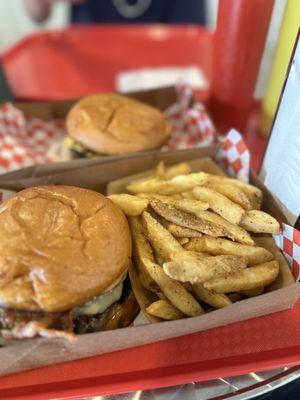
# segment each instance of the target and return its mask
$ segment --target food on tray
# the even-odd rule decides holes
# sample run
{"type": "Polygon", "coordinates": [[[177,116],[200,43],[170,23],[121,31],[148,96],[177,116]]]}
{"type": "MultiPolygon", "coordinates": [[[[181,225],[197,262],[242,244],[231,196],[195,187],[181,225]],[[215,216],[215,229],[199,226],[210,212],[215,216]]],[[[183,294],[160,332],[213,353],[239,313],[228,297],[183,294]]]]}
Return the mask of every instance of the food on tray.
{"type": "Polygon", "coordinates": [[[156,301],[148,306],[146,309],[147,313],[156,317],[158,317],[165,320],[174,320],[179,319],[184,317],[185,315],[175,307],[167,300],[163,299],[156,301]]]}
{"type": "Polygon", "coordinates": [[[202,283],[196,283],[192,285],[192,291],[198,300],[215,308],[222,308],[232,303],[230,299],[226,294],[218,293],[215,292],[211,290],[205,289],[202,283]]]}
{"type": "Polygon", "coordinates": [[[104,93],[87,96],[83,98],[76,103],[68,113],[66,121],[66,125],[69,136],[68,144],[77,156],[96,155],[116,155],[142,151],[160,148],[169,138],[171,131],[171,126],[162,113],[157,109],[147,104],[119,94],[113,93],[104,93]]]}
{"type": "Polygon", "coordinates": [[[156,172],[157,177],[164,179],[170,179],[176,176],[190,173],[191,172],[191,168],[188,163],[184,162],[175,165],[168,168],[166,168],[164,163],[160,162],[157,167],[156,172]]]}
{"type": "Polygon", "coordinates": [[[216,277],[204,282],[204,287],[210,290],[214,290],[218,293],[224,293],[247,290],[250,290],[267,286],[275,280],[278,275],[279,271],[279,265],[278,261],[274,260],[262,264],[250,267],[240,271],[238,271],[233,274],[228,276],[224,276],[216,277]]]}
{"type": "Polygon", "coordinates": [[[208,203],[210,209],[230,222],[234,224],[239,224],[246,213],[244,209],[240,206],[229,199],[225,196],[212,189],[204,187],[196,187],[193,191],[195,198],[208,203]]]}
{"type": "Polygon", "coordinates": [[[227,239],[221,238],[215,238],[207,235],[203,235],[202,237],[192,239],[185,247],[187,251],[188,250],[202,252],[217,256],[218,255],[234,255],[246,257],[248,260],[248,266],[259,264],[273,259],[273,255],[266,249],[262,247],[245,245],[238,243],[232,241],[227,239]]]}
{"type": "Polygon", "coordinates": [[[157,264],[146,258],[145,258],[144,262],[147,269],[151,277],[156,283],[160,289],[173,306],[174,306],[187,316],[194,316],[202,314],[204,312],[201,306],[195,299],[189,291],[180,283],[166,275],[163,270],[162,267],[157,264]]]}
{"type": "Polygon", "coordinates": [[[4,337],[24,338],[39,335],[49,337],[57,336],[74,337],[74,333],[83,333],[111,329],[128,325],[136,315],[138,307],[126,276],[131,256],[131,235],[125,215],[111,200],[94,191],[68,186],[42,186],[23,190],[0,206],[0,230],[1,234],[0,249],[0,329],[4,337]]]}
{"type": "Polygon", "coordinates": [[[251,232],[258,233],[269,233],[276,234],[280,233],[280,226],[278,222],[273,217],[266,213],[262,211],[256,210],[249,210],[246,214],[241,221],[241,226],[245,229],[251,232]]]}
{"type": "MultiPolygon", "coordinates": [[[[258,188],[250,184],[241,181],[237,179],[214,175],[210,175],[209,180],[209,184],[214,185],[228,185],[229,189],[231,185],[232,192],[234,193],[234,187],[235,189],[239,188],[248,198],[251,205],[249,209],[260,209],[262,202],[262,191],[258,188]]],[[[216,186],[215,189],[216,191],[216,186]]]]}
{"type": "Polygon", "coordinates": [[[195,238],[203,236],[201,235],[203,234],[193,229],[188,228],[168,222],[167,220],[166,222],[166,227],[170,233],[178,239],[181,238],[195,238]]]}
{"type": "Polygon", "coordinates": [[[113,201],[116,205],[120,207],[123,212],[128,216],[137,216],[141,214],[147,208],[148,204],[148,200],[127,194],[114,194],[116,195],[112,195],[108,196],[109,199],[113,201]]]}
{"type": "Polygon", "coordinates": [[[147,233],[147,237],[151,244],[153,248],[159,255],[163,260],[167,261],[171,260],[171,254],[185,250],[183,248],[167,229],[165,229],[161,223],[152,215],[148,212],[145,211],[142,216],[143,223],[144,225],[144,229],[147,233]]]}
{"type": "Polygon", "coordinates": [[[171,277],[181,282],[202,283],[215,277],[223,276],[227,276],[247,267],[247,261],[244,257],[224,255],[216,256],[207,256],[204,254],[197,255],[197,253],[186,251],[172,254],[172,261],[164,263],[163,266],[164,272],[171,277]]]}
{"type": "Polygon", "coordinates": [[[120,202],[121,208],[130,216],[129,221],[133,244],[133,262],[143,287],[152,293],[147,304],[142,304],[143,311],[150,316],[162,320],[169,320],[198,315],[210,310],[224,307],[243,299],[261,295],[279,275],[279,263],[268,249],[263,247],[264,240],[259,241],[256,234],[280,233],[280,225],[272,216],[260,210],[262,199],[262,191],[252,185],[225,176],[212,174],[207,171],[196,171],[187,165],[180,164],[167,168],[161,161],[155,170],[132,180],[126,179],[127,190],[130,194],[113,195],[111,199],[121,196],[132,205],[138,200],[146,201],[141,207],[136,207],[132,213],[120,202]],[[155,295],[157,300],[150,300],[155,295]]]}
{"type": "Polygon", "coordinates": [[[184,175],[178,175],[166,180],[161,178],[156,177],[141,181],[136,181],[131,183],[126,189],[131,193],[157,193],[167,195],[177,194],[186,191],[190,190],[197,186],[202,185],[207,181],[208,177],[206,173],[201,172],[197,173],[192,173],[184,175]]]}

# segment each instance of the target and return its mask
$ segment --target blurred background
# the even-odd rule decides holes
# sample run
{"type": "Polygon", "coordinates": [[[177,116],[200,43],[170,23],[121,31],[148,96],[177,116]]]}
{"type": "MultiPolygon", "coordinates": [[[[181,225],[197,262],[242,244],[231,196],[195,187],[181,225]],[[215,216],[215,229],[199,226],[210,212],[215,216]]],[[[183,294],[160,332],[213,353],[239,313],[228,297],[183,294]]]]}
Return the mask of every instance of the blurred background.
{"type": "MultiPolygon", "coordinates": [[[[62,28],[69,26],[71,15],[71,4],[67,1],[58,1],[54,2],[49,16],[45,21],[37,22],[32,19],[27,11],[23,0],[0,0],[0,52],[2,52],[27,35],[42,30],[62,28]]],[[[261,97],[264,92],[274,53],[286,4],[286,0],[275,0],[273,12],[262,63],[255,93],[256,97],[261,97]]],[[[203,6],[205,13],[204,17],[205,25],[214,30],[216,26],[218,4],[219,0],[205,0],[203,6]]]]}
{"type": "Polygon", "coordinates": [[[182,78],[188,81],[196,91],[198,99],[204,103],[212,116],[219,133],[224,134],[231,126],[239,129],[245,136],[248,146],[253,147],[254,157],[258,160],[254,167],[258,169],[266,143],[265,139],[269,134],[300,23],[300,13],[299,0],[100,0],[0,0],[0,58],[3,75],[14,99],[53,101],[80,97],[92,93],[116,90],[125,93],[174,85],[182,78]]]}

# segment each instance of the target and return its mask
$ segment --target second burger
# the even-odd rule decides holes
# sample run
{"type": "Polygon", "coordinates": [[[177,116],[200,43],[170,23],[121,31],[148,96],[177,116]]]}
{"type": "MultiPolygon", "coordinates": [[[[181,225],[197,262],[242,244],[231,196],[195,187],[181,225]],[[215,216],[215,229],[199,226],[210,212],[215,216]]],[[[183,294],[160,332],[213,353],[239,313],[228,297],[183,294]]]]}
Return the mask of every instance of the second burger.
{"type": "Polygon", "coordinates": [[[72,154],[72,158],[100,156],[103,155],[118,155],[149,150],[160,148],[163,144],[167,142],[171,132],[171,126],[162,113],[157,109],[145,103],[114,93],[105,93],[103,94],[97,94],[85,97],[76,103],[69,112],[66,119],[66,126],[68,134],[66,141],[66,145],[72,154]]]}

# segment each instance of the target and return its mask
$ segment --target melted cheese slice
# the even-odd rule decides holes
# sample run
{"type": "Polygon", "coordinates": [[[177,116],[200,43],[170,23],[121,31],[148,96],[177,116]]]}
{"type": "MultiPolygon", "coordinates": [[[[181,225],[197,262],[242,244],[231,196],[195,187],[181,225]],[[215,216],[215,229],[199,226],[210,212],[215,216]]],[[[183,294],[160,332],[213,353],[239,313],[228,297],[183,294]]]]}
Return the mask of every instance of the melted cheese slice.
{"type": "Polygon", "coordinates": [[[82,314],[89,315],[100,314],[102,313],[115,302],[119,300],[122,294],[123,286],[123,281],[122,281],[111,290],[97,297],[96,297],[79,307],[74,308],[72,311],[73,316],[84,315],[82,314]]]}

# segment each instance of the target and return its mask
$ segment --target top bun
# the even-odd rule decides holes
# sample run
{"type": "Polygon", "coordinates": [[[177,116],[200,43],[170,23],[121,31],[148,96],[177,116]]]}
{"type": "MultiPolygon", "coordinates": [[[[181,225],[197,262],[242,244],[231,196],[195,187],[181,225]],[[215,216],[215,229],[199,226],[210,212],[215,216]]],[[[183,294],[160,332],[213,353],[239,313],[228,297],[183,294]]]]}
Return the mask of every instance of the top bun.
{"type": "Polygon", "coordinates": [[[111,155],[122,154],[154,149],[161,147],[167,140],[171,131],[170,125],[163,115],[159,110],[144,103],[113,93],[97,94],[85,97],[75,104],[68,114],[66,122],[68,132],[71,137],[82,145],[89,149],[99,153],[111,155]]]}
{"type": "Polygon", "coordinates": [[[113,287],[118,283],[128,268],[131,251],[131,236],[125,215],[112,201],[95,191],[69,186],[42,186],[23,190],[3,204],[0,209],[0,306],[24,310],[55,312],[64,311],[80,305],[95,296],[99,295],[113,287]]]}

